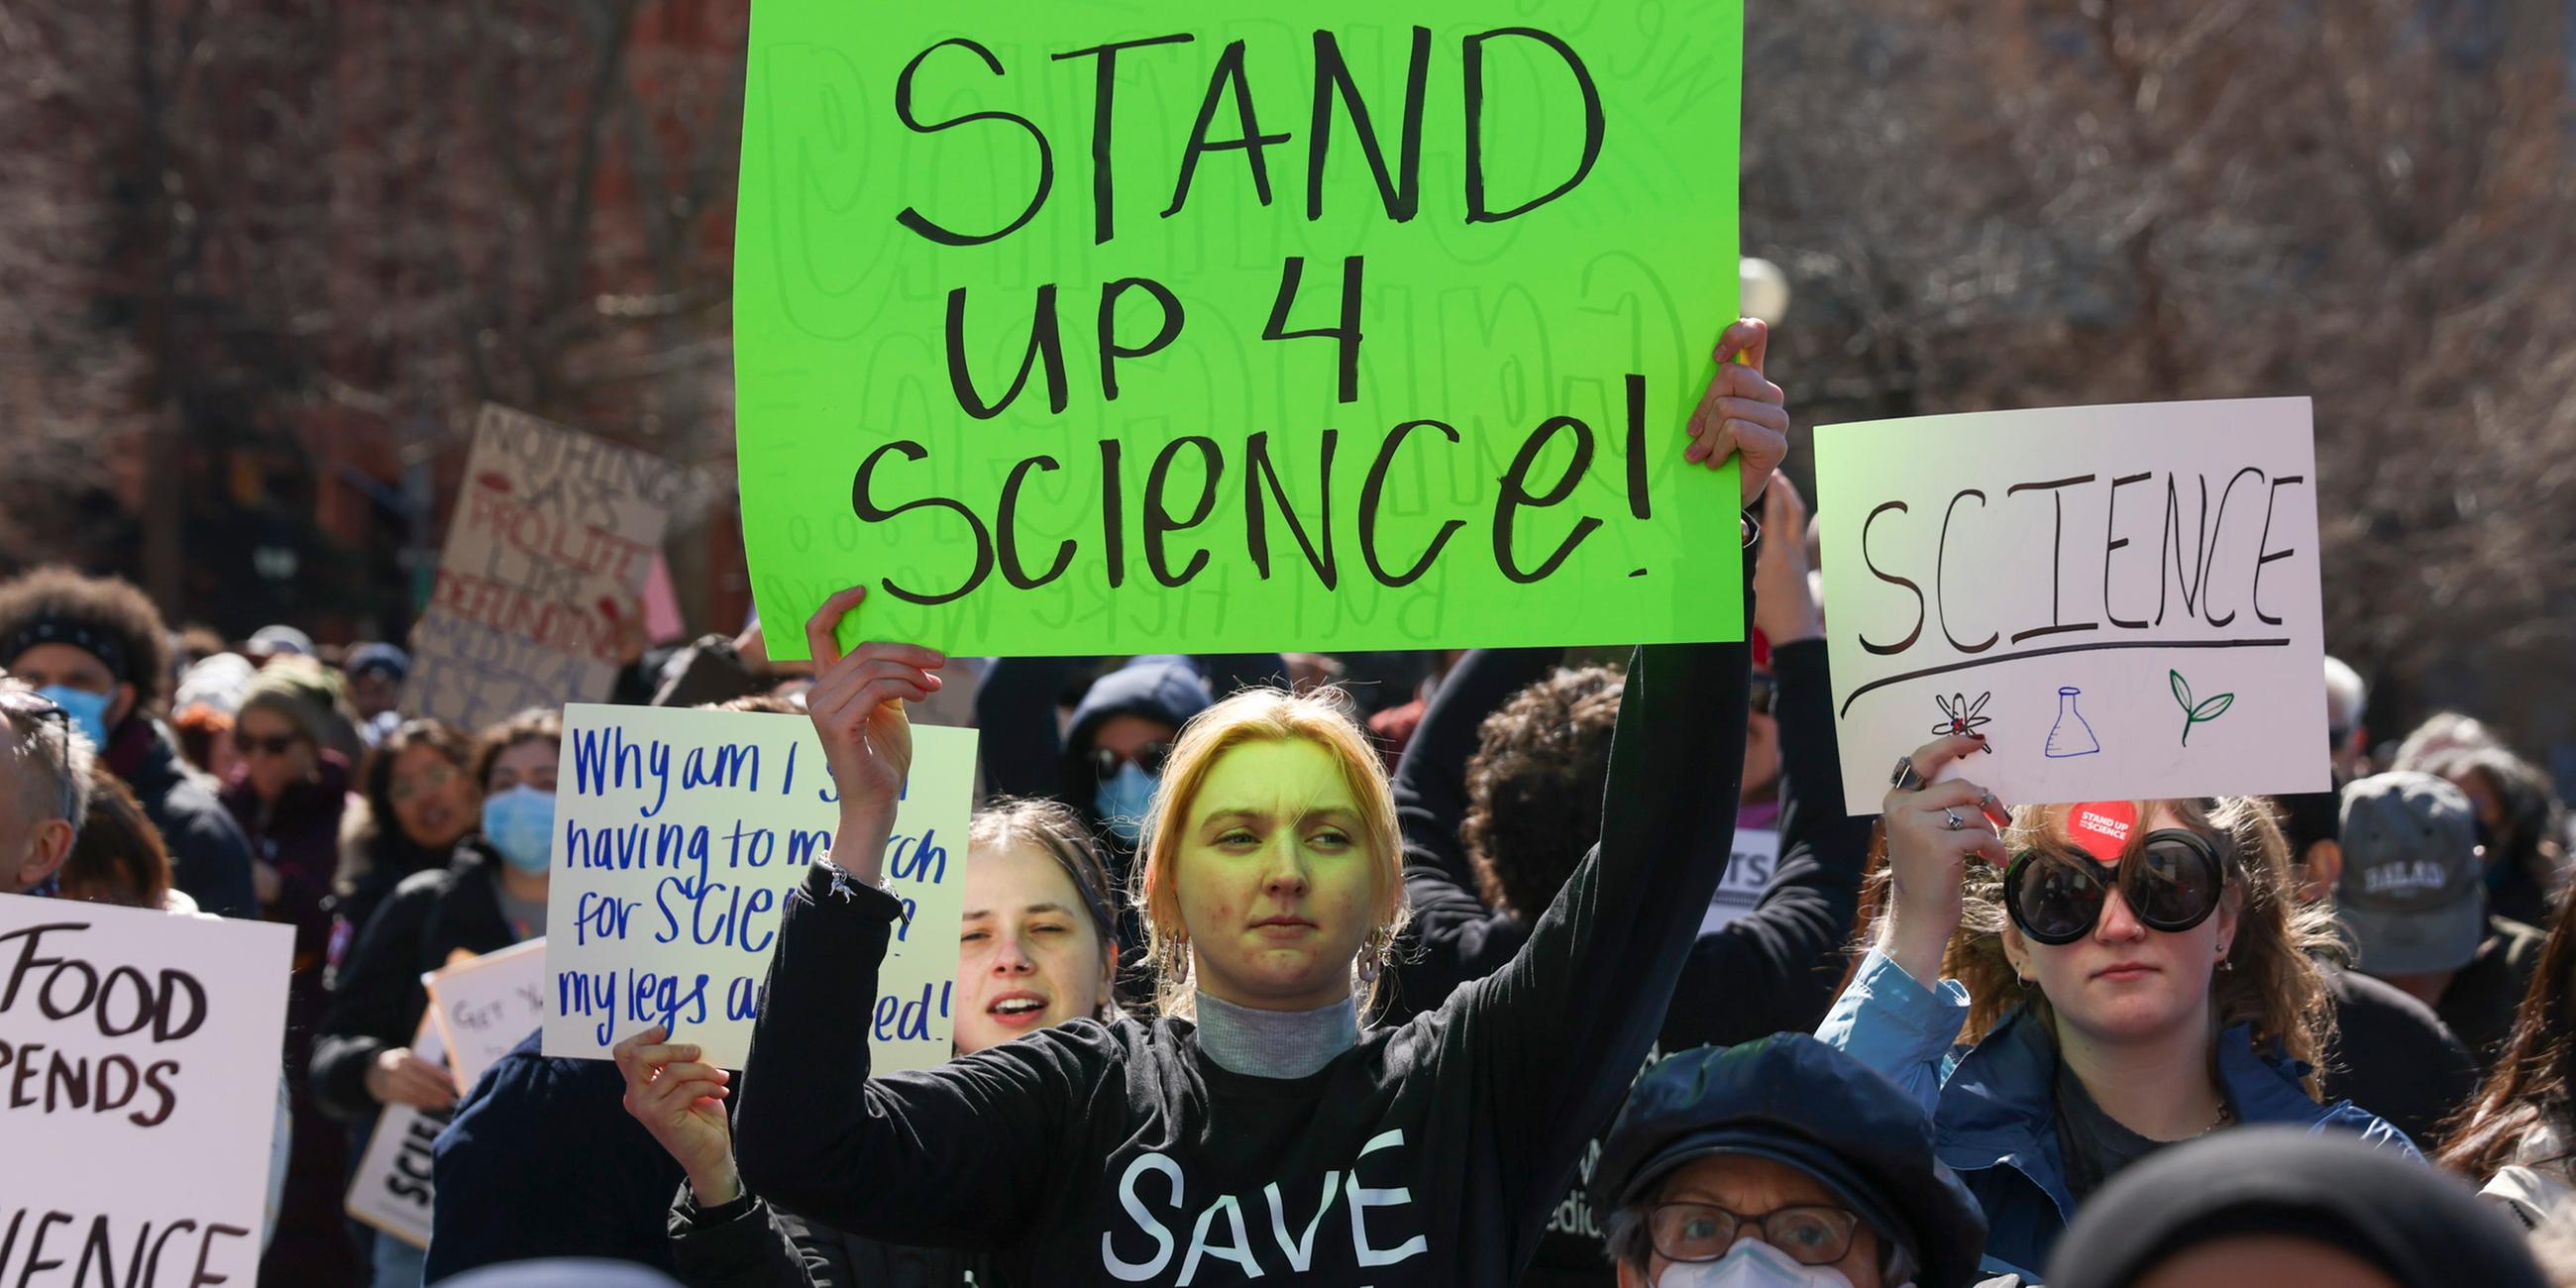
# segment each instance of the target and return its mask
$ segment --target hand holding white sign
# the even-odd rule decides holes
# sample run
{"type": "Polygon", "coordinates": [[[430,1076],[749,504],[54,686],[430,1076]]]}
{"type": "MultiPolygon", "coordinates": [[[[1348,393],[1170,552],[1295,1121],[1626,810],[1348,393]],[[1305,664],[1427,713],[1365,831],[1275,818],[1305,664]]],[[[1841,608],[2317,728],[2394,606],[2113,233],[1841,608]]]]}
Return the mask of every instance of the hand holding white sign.
{"type": "Polygon", "coordinates": [[[1905,763],[1910,772],[1888,790],[1883,801],[1887,858],[1893,885],[1878,947],[1911,977],[1919,981],[1939,980],[1944,951],[1963,916],[1964,866],[1979,855],[2001,868],[2009,859],[1998,830],[2011,824],[2008,807],[1988,790],[1964,778],[1929,782],[1943,767],[1982,751],[1982,741],[1962,735],[1937,739],[1915,750],[1905,763]]]}

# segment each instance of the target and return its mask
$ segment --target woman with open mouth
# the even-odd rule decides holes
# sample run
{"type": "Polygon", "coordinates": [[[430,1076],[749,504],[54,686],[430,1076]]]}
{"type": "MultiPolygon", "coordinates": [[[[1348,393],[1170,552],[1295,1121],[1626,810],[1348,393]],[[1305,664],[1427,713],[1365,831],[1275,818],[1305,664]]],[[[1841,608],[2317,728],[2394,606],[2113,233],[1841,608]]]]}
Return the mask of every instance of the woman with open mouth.
{"type": "MultiPolygon", "coordinates": [[[[1053,801],[1004,799],[976,812],[970,826],[959,947],[954,1033],[955,1053],[965,1057],[1027,1034],[1071,1022],[1114,1020],[1117,951],[1110,879],[1089,828],[1074,810],[1053,801]]],[[[627,1108],[682,1165],[689,1179],[674,1204],[670,1228],[675,1271],[692,1288],[803,1288],[807,1285],[998,1285],[1004,1283],[990,1257],[974,1251],[910,1246],[846,1233],[777,1209],[742,1187],[724,1109],[731,1075],[698,1063],[694,1046],[664,1044],[666,1031],[655,1025],[617,1045],[616,1060],[628,1080],[627,1108]],[[657,1068],[644,1057],[649,1051],[674,1057],[657,1068]]]]}
{"type": "MultiPolygon", "coordinates": [[[[833,853],[787,899],[735,1118],[743,1182],[776,1205],[870,1238],[990,1253],[1010,1284],[1226,1284],[1269,1275],[1349,1288],[1510,1283],[1528,1260],[1590,1136],[1607,1121],[1648,1050],[1730,851],[1750,678],[1745,643],[1642,647],[1628,670],[1601,839],[1511,963],[1402,1025],[1361,1029],[1405,913],[1401,844],[1384,768],[1364,732],[1330,699],[1249,689],[1191,719],[1166,762],[1145,825],[1135,902],[1148,928],[1161,1016],[1045,1028],[927,1070],[871,1077],[867,1011],[902,905],[877,884],[912,748],[903,704],[938,690],[941,655],[914,645],[870,642],[843,656],[839,628],[867,592],[857,587],[828,599],[807,628],[821,678],[807,698],[842,804],[833,853]]],[[[1680,469],[1742,460],[1733,507],[1707,487],[1711,538],[1738,542],[1748,596],[1754,524],[1723,520],[1758,498],[1786,449],[1784,395],[1760,373],[1768,332],[1744,320],[1721,337],[1715,383],[1691,417],[1680,469]]],[[[724,1084],[668,1046],[630,1052],[635,1063],[709,1096],[724,1084]]]]}
{"type": "Polygon", "coordinates": [[[1968,779],[1930,780],[1981,745],[1975,735],[1937,738],[1898,764],[1884,806],[1886,864],[1863,899],[1878,915],[1856,941],[1872,945],[1817,1033],[1917,1093],[1934,1115],[1940,1157],[1966,1180],[1990,1220],[1986,1269],[2034,1281],[2069,1218],[2112,1174],[2166,1145],[2239,1124],[2282,1123],[2348,1130],[2413,1156],[2404,1133],[2347,1101],[2320,1105],[2313,1072],[2332,1025],[2314,948],[2331,941],[2329,913],[2297,904],[2288,880],[2287,846],[2265,803],[2252,796],[2011,808],[1968,779]]]}

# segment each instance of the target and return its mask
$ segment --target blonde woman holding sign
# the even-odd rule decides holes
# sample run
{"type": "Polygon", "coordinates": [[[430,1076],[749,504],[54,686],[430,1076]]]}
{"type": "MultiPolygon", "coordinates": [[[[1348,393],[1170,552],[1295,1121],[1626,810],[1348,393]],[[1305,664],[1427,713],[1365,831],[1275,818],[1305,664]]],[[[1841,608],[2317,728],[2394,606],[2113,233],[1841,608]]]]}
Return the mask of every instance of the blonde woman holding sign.
{"type": "MultiPolygon", "coordinates": [[[[1334,706],[1257,689],[1215,706],[1184,729],[1152,806],[1140,900],[1152,933],[1166,1013],[1157,1020],[1075,1021],[926,1070],[870,1078],[866,1014],[901,905],[876,885],[911,751],[903,704],[938,690],[940,655],[911,645],[872,643],[843,658],[834,630],[864,594],[855,588],[831,599],[808,627],[823,676],[808,699],[842,800],[837,869],[820,865],[788,901],[735,1121],[743,1181],[782,1207],[871,1238],[994,1251],[1013,1283],[1202,1284],[1278,1274],[1319,1286],[1507,1284],[1529,1257],[1588,1136],[1611,1112],[1650,1044],[1733,839],[1732,770],[1742,755],[1749,657],[1745,644],[1641,648],[1630,668],[1608,791],[1618,800],[1598,845],[1510,965],[1404,1025],[1361,1033],[1360,1012],[1402,916],[1401,853],[1385,774],[1363,737],[1334,706]]],[[[1755,500],[1786,448],[1782,393],[1761,376],[1762,324],[1742,321],[1721,342],[1750,362],[1725,365],[1694,423],[1688,463],[1742,459],[1740,506],[1755,500]]]]}
{"type": "Polygon", "coordinates": [[[2163,1146],[2238,1124],[2280,1123],[2347,1130],[2413,1155],[2404,1134],[2351,1103],[2319,1104],[2312,1074],[2331,1025],[2321,974],[2309,951],[2328,940],[2323,911],[2299,906],[2289,886],[2287,847],[2265,803],[2251,796],[2010,809],[1973,780],[1928,781],[1944,767],[1979,750],[1972,735],[1936,739],[1897,764],[1884,805],[1887,864],[1863,902],[1881,913],[1859,940],[1872,945],[1817,1034],[1912,1089],[1933,1113],[1940,1158],[1965,1178],[1990,1221],[1987,1269],[2035,1277],[2072,1214],[2110,1175],[2163,1146]]]}

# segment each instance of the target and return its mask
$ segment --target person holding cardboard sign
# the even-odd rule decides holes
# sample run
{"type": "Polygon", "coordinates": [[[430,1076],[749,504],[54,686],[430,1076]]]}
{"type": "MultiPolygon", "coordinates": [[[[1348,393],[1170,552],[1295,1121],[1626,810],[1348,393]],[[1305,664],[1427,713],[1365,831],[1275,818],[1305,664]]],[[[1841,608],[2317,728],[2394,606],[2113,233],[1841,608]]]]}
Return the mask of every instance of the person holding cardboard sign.
{"type": "MultiPolygon", "coordinates": [[[[1021,799],[996,802],[972,818],[959,949],[955,1049],[961,1057],[1073,1019],[1114,1019],[1118,951],[1111,880],[1084,819],[1060,802],[1021,799]]],[[[805,1288],[809,1285],[1000,1284],[990,1259],[979,1252],[907,1247],[837,1231],[775,1208],[741,1186],[724,1107],[733,1075],[703,1061],[698,1046],[668,1043],[669,1033],[657,1024],[618,1043],[613,1054],[625,1082],[624,1106],[686,1170],[688,1181],[673,1204],[669,1225],[674,1271],[694,1288],[805,1288]]]]}
{"type": "MultiPolygon", "coordinates": [[[[1744,643],[1644,647],[1635,655],[1612,756],[1611,791],[1625,803],[1515,960],[1406,1024],[1361,1032],[1360,1011],[1403,919],[1400,842],[1385,772],[1357,726],[1329,702],[1257,689],[1224,701],[1185,728],[1154,797],[1140,899],[1162,976],[1159,1020],[1075,1021],[927,1070],[869,1078],[868,1032],[850,1018],[869,1005],[901,905],[875,887],[911,750],[902,702],[937,690],[940,654],[910,645],[871,643],[842,658],[836,628],[865,591],[836,595],[808,628],[823,670],[809,703],[843,803],[836,866],[820,863],[787,902],[735,1118],[743,1181],[777,1204],[866,1236],[996,1251],[1013,1281],[1179,1284],[1232,1262],[1228,1277],[1291,1273],[1307,1284],[1500,1284],[1524,1266],[1592,1129],[1608,1117],[1650,1044],[1731,847],[1734,790],[1708,791],[1742,756],[1750,655],[1744,643]]],[[[1722,341],[1728,364],[1692,426],[1691,464],[1742,459],[1740,507],[1755,500],[1787,448],[1782,394],[1760,375],[1764,328],[1742,321],[1722,341]]]]}
{"type": "Polygon", "coordinates": [[[2404,1134],[2349,1102],[2320,1105],[2310,1073],[2332,1024],[2318,967],[2309,954],[2328,934],[2320,911],[2299,907],[2291,891],[2286,844],[2266,805],[2256,797],[2093,803],[2011,809],[1972,780],[1929,781],[1944,767],[1979,750],[1974,734],[1938,738],[1898,763],[1884,806],[1887,866],[1873,881],[1878,918],[1861,940],[1872,945],[1817,1033],[1908,1087],[1933,1112],[1941,1157],[1967,1180],[1991,1224],[1987,1268],[2029,1276],[2046,1262],[2070,1215],[2119,1169],[2167,1145],[2237,1124],[2282,1123],[2341,1129],[2414,1156],[2404,1134]]]}

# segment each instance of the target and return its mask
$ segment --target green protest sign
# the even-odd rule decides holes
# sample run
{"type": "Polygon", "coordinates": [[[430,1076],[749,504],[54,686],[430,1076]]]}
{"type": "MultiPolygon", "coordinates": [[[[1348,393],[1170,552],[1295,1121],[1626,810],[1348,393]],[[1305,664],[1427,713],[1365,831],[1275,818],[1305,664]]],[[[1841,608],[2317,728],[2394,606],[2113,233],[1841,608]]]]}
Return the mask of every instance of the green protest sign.
{"type": "Polygon", "coordinates": [[[1740,2],[1661,6],[1321,0],[1242,18],[1220,5],[1070,0],[950,8],[756,0],[749,62],[736,259],[737,450],[746,548],[773,655],[803,657],[800,622],[841,586],[871,587],[849,635],[913,639],[957,653],[1047,654],[1653,642],[1741,636],[1736,481],[1683,460],[1688,416],[1714,373],[1711,346],[1736,313],[1740,2]]]}

